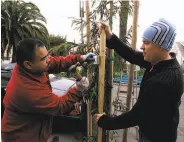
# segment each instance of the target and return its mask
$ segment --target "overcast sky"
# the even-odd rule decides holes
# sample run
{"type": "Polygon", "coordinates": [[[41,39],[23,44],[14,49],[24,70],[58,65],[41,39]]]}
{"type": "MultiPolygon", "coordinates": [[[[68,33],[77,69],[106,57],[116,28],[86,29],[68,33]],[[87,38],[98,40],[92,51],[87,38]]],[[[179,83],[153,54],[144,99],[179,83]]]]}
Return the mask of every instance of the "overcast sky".
{"type": "MultiPolygon", "coordinates": [[[[69,17],[74,17],[79,18],[79,0],[24,0],[26,1],[30,1],[36,4],[40,9],[42,14],[46,17],[47,21],[47,27],[49,31],[50,34],[60,35],[62,36],[67,35],[67,40],[72,41],[79,41],[80,39],[80,35],[78,31],[74,30],[71,26],[71,19],[67,18],[69,17]]],[[[140,3],[139,16],[138,25],[139,23],[137,45],[140,46],[141,44],[142,38],[142,34],[145,28],[151,24],[151,23],[160,18],[164,18],[170,21],[175,24],[177,29],[177,33],[176,40],[179,41],[184,41],[184,20],[183,16],[184,10],[184,0],[171,0],[173,1],[165,0],[141,0],[140,3]]],[[[113,32],[118,33],[117,28],[118,30],[118,24],[120,23],[114,23],[113,32]]],[[[129,21],[129,25],[132,24],[131,18],[129,21]]]]}

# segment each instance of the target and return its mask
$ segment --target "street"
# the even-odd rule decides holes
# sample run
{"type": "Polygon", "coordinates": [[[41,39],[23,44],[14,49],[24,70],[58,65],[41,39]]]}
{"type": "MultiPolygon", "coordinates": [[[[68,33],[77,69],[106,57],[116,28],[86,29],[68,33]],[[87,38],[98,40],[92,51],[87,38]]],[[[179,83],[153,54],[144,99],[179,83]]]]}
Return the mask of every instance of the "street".
{"type": "MultiPolygon", "coordinates": [[[[83,133],[82,133],[78,131],[74,132],[68,132],[66,133],[62,131],[60,134],[59,132],[52,134],[52,135],[48,141],[49,142],[65,142],[63,141],[72,142],[81,142],[83,137],[84,137],[83,133]]],[[[178,129],[178,135],[177,142],[184,142],[184,95],[183,95],[181,100],[180,111],[180,121],[178,129]]],[[[113,130],[115,131],[110,131],[110,142],[122,142],[123,130],[113,130]]],[[[138,138],[137,127],[133,127],[128,129],[128,142],[137,142],[138,138]]],[[[121,86],[120,90],[119,99],[119,104],[124,103],[125,103],[126,99],[126,86],[121,86]]],[[[133,97],[132,105],[135,103],[137,95],[136,92],[139,92],[139,88],[136,88],[136,86],[134,86],[133,97]]],[[[115,84],[113,90],[113,99],[114,101],[117,97],[117,94],[118,88],[117,84],[115,84]]],[[[116,111],[113,106],[113,112],[117,114],[118,114],[122,113],[120,111],[116,111]]],[[[123,109],[122,107],[121,109],[123,109]]]]}

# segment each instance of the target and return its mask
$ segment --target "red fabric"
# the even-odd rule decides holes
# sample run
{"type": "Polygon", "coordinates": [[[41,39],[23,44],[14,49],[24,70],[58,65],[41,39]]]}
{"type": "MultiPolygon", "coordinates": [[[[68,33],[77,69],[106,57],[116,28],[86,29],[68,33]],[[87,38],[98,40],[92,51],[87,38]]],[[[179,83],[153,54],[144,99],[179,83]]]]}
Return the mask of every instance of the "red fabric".
{"type": "MultiPolygon", "coordinates": [[[[69,90],[69,92],[61,97],[59,97],[53,93],[50,87],[50,83],[46,72],[39,76],[31,74],[26,71],[18,65],[16,65],[12,73],[12,76],[7,86],[6,94],[3,101],[5,108],[4,114],[2,120],[2,141],[5,142],[46,142],[49,137],[51,133],[53,116],[58,116],[64,113],[71,111],[75,102],[77,102],[82,98],[80,92],[73,88],[69,90]]],[[[48,72],[53,73],[51,72],[57,73],[62,71],[66,71],[68,67],[73,64],[80,60],[80,55],[75,56],[59,57],[50,57],[51,64],[50,68],[48,72]]]]}

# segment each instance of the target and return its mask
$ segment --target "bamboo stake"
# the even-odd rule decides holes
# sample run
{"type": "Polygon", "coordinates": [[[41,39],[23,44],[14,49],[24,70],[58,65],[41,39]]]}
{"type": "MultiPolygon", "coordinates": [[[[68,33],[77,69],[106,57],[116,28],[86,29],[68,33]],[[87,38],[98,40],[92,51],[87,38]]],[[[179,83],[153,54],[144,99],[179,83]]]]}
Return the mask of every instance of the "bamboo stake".
{"type": "MultiPolygon", "coordinates": [[[[106,41],[106,37],[105,32],[103,29],[102,32],[100,36],[100,46],[99,61],[99,74],[98,89],[98,111],[99,113],[103,113],[104,96],[104,90],[105,74],[105,57],[106,41]]],[[[98,142],[102,142],[102,128],[98,127],[98,142]]]]}
{"type": "Polygon", "coordinates": [[[91,108],[92,102],[93,101],[89,100],[87,102],[87,125],[88,123],[87,127],[88,127],[87,133],[88,137],[91,137],[92,135],[92,121],[91,108]]]}
{"type": "MultiPolygon", "coordinates": [[[[92,136],[92,117],[91,112],[92,102],[93,101],[89,100],[87,102],[87,125],[88,123],[87,128],[87,136],[90,137],[92,136]]],[[[85,1],[86,11],[86,19],[87,23],[86,28],[87,40],[87,44],[89,45],[91,40],[90,27],[90,16],[89,18],[90,14],[89,16],[90,13],[89,0],[87,0],[85,1]]],[[[91,80],[91,76],[87,70],[87,75],[90,82],[91,80]]]]}
{"type": "Polygon", "coordinates": [[[86,7],[86,21],[87,23],[86,28],[87,32],[86,30],[87,36],[87,43],[89,44],[91,39],[90,30],[90,11],[89,4],[89,0],[87,0],[85,1],[86,7]]]}
{"type": "MultiPolygon", "coordinates": [[[[139,1],[134,1],[133,4],[134,4],[133,19],[133,28],[132,43],[132,47],[135,51],[136,48],[137,36],[137,23],[138,19],[139,7],[139,1]]],[[[132,63],[130,66],[129,78],[128,85],[127,95],[127,99],[126,103],[127,101],[126,107],[127,105],[127,110],[128,112],[131,108],[132,92],[133,76],[134,70],[134,66],[132,63]]],[[[128,129],[125,129],[123,135],[123,142],[127,142],[127,137],[128,129]]]]}

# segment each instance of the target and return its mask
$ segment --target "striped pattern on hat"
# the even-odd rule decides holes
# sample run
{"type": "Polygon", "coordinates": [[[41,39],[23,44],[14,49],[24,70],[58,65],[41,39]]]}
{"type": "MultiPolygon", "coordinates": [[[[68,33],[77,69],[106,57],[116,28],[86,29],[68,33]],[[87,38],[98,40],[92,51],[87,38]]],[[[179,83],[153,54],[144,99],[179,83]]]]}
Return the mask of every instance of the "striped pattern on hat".
{"type": "Polygon", "coordinates": [[[154,43],[167,50],[168,50],[169,52],[172,47],[175,39],[176,33],[176,29],[175,25],[172,24],[166,20],[162,18],[155,22],[151,25],[144,31],[143,36],[144,39],[154,43]]]}

